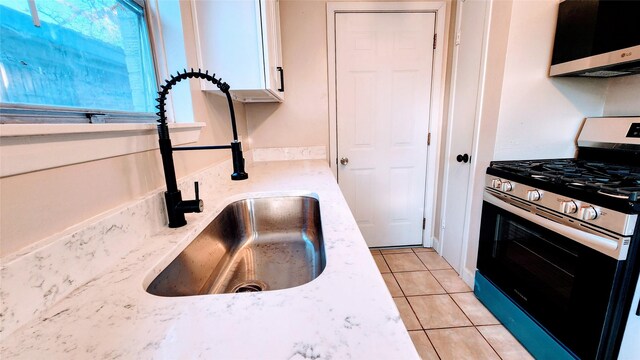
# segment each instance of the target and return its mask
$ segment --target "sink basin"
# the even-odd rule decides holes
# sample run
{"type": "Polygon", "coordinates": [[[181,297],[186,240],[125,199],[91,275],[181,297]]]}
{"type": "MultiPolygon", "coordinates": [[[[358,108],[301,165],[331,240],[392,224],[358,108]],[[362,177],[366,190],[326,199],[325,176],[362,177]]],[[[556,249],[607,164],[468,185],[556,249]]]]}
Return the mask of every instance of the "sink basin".
{"type": "Polygon", "coordinates": [[[326,264],[318,199],[307,196],[283,196],[240,200],[227,205],[221,212],[148,286],[147,292],[161,296],[180,296],[263,291],[284,289],[308,283],[320,275],[326,264]]]}

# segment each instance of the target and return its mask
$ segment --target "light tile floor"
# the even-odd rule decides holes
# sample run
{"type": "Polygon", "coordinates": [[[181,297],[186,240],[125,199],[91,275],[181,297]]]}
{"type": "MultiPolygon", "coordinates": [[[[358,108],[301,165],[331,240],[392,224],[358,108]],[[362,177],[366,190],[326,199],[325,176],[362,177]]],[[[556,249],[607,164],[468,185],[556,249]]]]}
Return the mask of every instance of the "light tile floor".
{"type": "Polygon", "coordinates": [[[495,359],[512,360],[533,359],[526,350],[475,297],[472,291],[444,259],[431,248],[406,248],[400,249],[370,250],[388,288],[401,314],[402,319],[422,359],[495,359]]]}

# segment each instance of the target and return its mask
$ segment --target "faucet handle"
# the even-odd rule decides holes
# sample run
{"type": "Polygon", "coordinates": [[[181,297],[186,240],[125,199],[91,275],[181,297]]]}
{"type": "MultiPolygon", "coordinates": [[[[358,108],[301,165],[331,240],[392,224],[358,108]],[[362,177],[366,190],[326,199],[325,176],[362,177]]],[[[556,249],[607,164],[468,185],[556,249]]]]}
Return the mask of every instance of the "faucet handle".
{"type": "Polygon", "coordinates": [[[202,212],[204,207],[203,201],[200,199],[199,194],[199,182],[195,180],[194,184],[195,196],[195,200],[194,200],[198,209],[198,210],[194,212],[202,212]]]}
{"type": "Polygon", "coordinates": [[[198,213],[203,211],[204,205],[203,201],[199,197],[199,186],[198,182],[194,182],[195,196],[195,200],[185,200],[181,201],[178,205],[178,210],[184,213],[198,213]]]}

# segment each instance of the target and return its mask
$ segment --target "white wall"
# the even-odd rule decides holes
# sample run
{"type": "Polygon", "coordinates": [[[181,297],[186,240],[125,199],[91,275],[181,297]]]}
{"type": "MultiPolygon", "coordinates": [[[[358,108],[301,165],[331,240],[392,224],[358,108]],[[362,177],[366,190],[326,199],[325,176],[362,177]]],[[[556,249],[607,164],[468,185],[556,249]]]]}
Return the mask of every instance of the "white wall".
{"type": "Polygon", "coordinates": [[[603,116],[640,116],[640,74],[637,75],[613,78],[609,80],[609,86],[606,92],[603,116]]]}
{"type": "Polygon", "coordinates": [[[553,44],[558,5],[558,1],[513,1],[503,85],[494,156],[495,160],[573,157],[575,151],[574,140],[584,118],[592,116],[602,116],[607,79],[569,78],[549,78],[548,74],[553,44]]]}

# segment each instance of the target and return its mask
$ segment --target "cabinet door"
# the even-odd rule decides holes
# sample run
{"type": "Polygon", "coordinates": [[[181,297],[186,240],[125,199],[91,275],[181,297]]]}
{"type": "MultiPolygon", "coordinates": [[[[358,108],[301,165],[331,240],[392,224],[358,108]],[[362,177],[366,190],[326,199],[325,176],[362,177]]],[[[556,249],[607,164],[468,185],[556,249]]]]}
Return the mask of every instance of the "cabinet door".
{"type": "MultiPolygon", "coordinates": [[[[277,0],[191,0],[198,53],[198,66],[203,70],[214,72],[231,86],[231,93],[234,99],[245,102],[278,102],[284,100],[283,83],[281,72],[280,29],[279,24],[279,4],[277,0]]],[[[221,95],[216,86],[206,81],[201,81],[201,88],[221,95]]]]}
{"type": "MultiPolygon", "coordinates": [[[[231,91],[265,89],[265,75],[263,57],[263,44],[261,32],[261,10],[259,1],[219,1],[193,0],[192,4],[199,56],[199,67],[216,73],[216,77],[220,77],[231,86],[231,91]]],[[[203,80],[202,85],[202,90],[217,90],[216,86],[203,80]]]]}
{"type": "Polygon", "coordinates": [[[263,15],[263,47],[265,51],[265,77],[267,90],[280,100],[284,100],[284,75],[282,65],[281,44],[279,10],[279,0],[261,0],[261,6],[263,15]]]}

